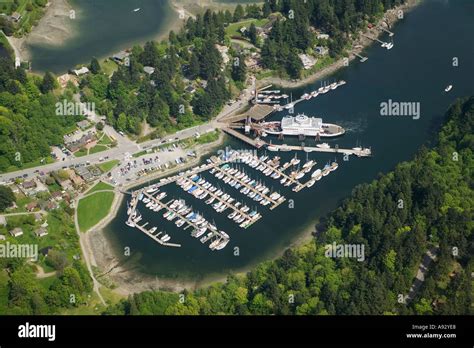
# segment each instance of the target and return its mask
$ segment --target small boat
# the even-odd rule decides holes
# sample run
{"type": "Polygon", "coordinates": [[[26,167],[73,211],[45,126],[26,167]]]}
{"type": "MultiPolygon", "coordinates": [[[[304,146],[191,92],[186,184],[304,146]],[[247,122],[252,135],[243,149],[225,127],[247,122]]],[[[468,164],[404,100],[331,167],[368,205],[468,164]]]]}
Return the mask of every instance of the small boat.
{"type": "Polygon", "coordinates": [[[327,149],[331,148],[330,147],[330,145],[326,143],[324,143],[316,145],[318,148],[327,149]]]}
{"type": "Polygon", "coordinates": [[[452,85],[448,85],[445,89],[445,92],[448,92],[452,90],[453,86],[452,85]]]}
{"type": "Polygon", "coordinates": [[[135,12],[137,12],[141,10],[141,8],[136,8],[132,11],[135,12]]]}
{"type": "Polygon", "coordinates": [[[135,227],[135,223],[132,221],[128,220],[124,223],[128,226],[131,227],[135,227]]]}

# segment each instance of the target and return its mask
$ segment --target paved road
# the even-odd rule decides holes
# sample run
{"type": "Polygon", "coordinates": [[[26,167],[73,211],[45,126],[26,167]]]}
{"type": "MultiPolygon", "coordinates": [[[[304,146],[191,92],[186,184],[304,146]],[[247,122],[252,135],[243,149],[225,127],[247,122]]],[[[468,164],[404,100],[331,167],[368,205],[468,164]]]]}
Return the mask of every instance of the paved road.
{"type": "MultiPolygon", "coordinates": [[[[183,130],[171,135],[158,139],[152,140],[139,144],[132,141],[116,132],[111,126],[106,125],[103,131],[112,136],[117,140],[117,146],[109,150],[77,158],[72,156],[68,157],[66,160],[32,168],[3,174],[0,174],[0,183],[6,183],[11,180],[26,175],[29,177],[34,176],[36,171],[47,172],[55,171],[60,169],[83,164],[96,164],[101,162],[98,159],[108,157],[107,161],[115,159],[118,160],[124,160],[126,153],[130,154],[159,145],[170,140],[182,140],[194,136],[197,132],[203,134],[223,126],[219,120],[237,111],[247,105],[251,97],[251,88],[243,91],[241,100],[231,105],[226,105],[220,114],[213,120],[208,123],[183,130]]],[[[86,112],[87,117],[94,122],[97,122],[102,118],[94,112],[86,112]]]]}

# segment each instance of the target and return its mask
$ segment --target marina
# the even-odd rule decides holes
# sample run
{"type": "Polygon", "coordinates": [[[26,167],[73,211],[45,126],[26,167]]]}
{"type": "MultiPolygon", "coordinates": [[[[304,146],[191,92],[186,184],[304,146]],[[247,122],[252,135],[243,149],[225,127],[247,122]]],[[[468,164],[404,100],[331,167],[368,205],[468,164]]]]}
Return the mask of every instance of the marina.
{"type": "Polygon", "coordinates": [[[187,194],[204,203],[218,214],[223,214],[233,223],[246,230],[263,218],[264,213],[259,211],[257,206],[268,207],[271,212],[287,200],[281,193],[265,184],[263,178],[276,179],[276,184],[284,188],[289,188],[296,193],[306,188],[310,188],[319,180],[337,168],[337,162],[327,166],[322,170],[312,171],[317,161],[307,159],[303,165],[297,156],[280,166],[280,157],[276,156],[272,158],[266,155],[258,156],[247,152],[231,151],[219,157],[213,156],[207,160],[207,163],[170,177],[159,180],[158,182],[132,192],[130,201],[127,206],[127,219],[125,223],[129,227],[137,229],[161,245],[167,247],[181,248],[181,244],[170,242],[171,236],[164,231],[161,224],[151,228],[147,228],[149,223],[139,224],[144,218],[138,209],[139,203],[154,213],[161,215],[163,219],[186,231],[191,230],[190,235],[204,244],[210,241],[209,248],[213,250],[223,250],[230,240],[229,234],[217,228],[215,222],[211,222],[198,212],[182,198],[174,198],[165,203],[168,193],[161,190],[167,185],[173,183],[187,194]],[[202,175],[206,172],[221,182],[240,192],[246,199],[240,201],[202,175]],[[255,179],[243,169],[242,164],[262,174],[262,179],[255,179]],[[305,183],[299,181],[307,174],[312,177],[305,183]]]}

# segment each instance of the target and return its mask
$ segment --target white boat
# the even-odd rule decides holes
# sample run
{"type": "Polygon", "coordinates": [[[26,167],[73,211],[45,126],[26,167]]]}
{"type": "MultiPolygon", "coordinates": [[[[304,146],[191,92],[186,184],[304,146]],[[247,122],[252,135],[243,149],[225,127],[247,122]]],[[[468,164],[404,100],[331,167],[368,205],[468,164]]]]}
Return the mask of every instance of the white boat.
{"type": "Polygon", "coordinates": [[[148,232],[151,234],[154,233],[157,229],[157,227],[155,227],[151,228],[148,232]]]}
{"type": "Polygon", "coordinates": [[[452,90],[453,86],[452,85],[448,85],[445,89],[445,92],[448,92],[452,90]]]}
{"type": "Polygon", "coordinates": [[[124,223],[128,226],[131,227],[135,227],[135,223],[132,221],[128,220],[124,223]]]}
{"type": "Polygon", "coordinates": [[[215,248],[215,250],[221,250],[227,245],[230,240],[231,239],[223,239],[215,248]]]}
{"type": "Polygon", "coordinates": [[[326,143],[321,143],[323,144],[317,144],[316,146],[319,148],[325,149],[329,149],[330,147],[330,145],[326,143]]]}
{"type": "Polygon", "coordinates": [[[321,175],[322,173],[321,169],[317,169],[311,176],[311,178],[315,178],[321,175]]]}
{"type": "Polygon", "coordinates": [[[135,12],[137,12],[141,10],[141,8],[136,8],[132,11],[135,12]]]}
{"type": "Polygon", "coordinates": [[[267,148],[268,150],[274,152],[278,152],[279,150],[279,148],[278,147],[273,145],[269,145],[267,148]]]}
{"type": "Polygon", "coordinates": [[[315,180],[312,180],[308,182],[307,185],[308,188],[312,187],[315,183],[315,180]]]}

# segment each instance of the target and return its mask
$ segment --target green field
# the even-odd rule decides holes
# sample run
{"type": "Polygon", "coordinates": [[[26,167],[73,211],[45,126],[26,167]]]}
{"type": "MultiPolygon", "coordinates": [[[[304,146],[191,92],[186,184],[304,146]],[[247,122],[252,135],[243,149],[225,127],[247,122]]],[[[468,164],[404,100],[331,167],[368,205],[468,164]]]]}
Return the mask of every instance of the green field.
{"type": "Polygon", "coordinates": [[[112,203],[114,199],[114,192],[98,192],[91,195],[80,200],[77,208],[78,220],[79,228],[81,232],[85,232],[94,226],[107,216],[110,210],[112,203]]]}
{"type": "Polygon", "coordinates": [[[101,181],[94,186],[88,191],[87,190],[87,194],[93,193],[94,192],[108,190],[113,191],[114,188],[111,185],[101,181]]]}
{"type": "Polygon", "coordinates": [[[112,160],[107,162],[106,162],[99,165],[98,166],[100,170],[104,173],[108,172],[112,169],[121,162],[118,160],[112,160]]]}
{"type": "Polygon", "coordinates": [[[97,145],[95,146],[89,150],[89,154],[93,154],[104,151],[108,149],[108,147],[103,145],[97,145]]]}
{"type": "Polygon", "coordinates": [[[245,26],[248,30],[252,22],[253,23],[258,27],[260,27],[266,24],[270,20],[266,19],[250,19],[239,22],[230,24],[226,29],[226,34],[231,37],[238,37],[242,38],[243,37],[239,29],[245,26]]]}

